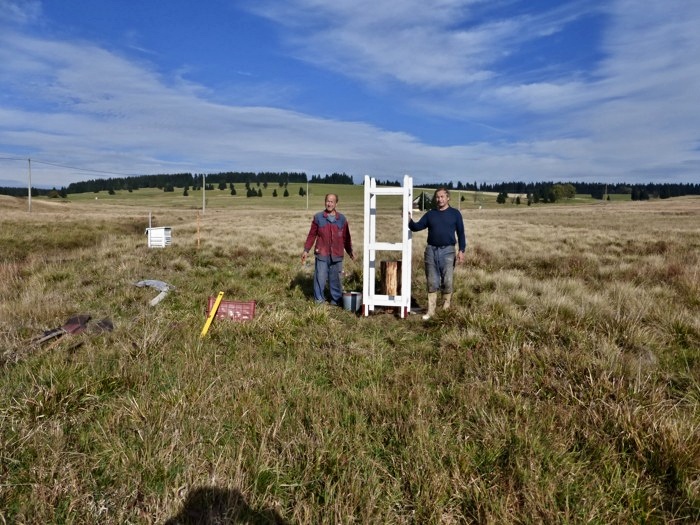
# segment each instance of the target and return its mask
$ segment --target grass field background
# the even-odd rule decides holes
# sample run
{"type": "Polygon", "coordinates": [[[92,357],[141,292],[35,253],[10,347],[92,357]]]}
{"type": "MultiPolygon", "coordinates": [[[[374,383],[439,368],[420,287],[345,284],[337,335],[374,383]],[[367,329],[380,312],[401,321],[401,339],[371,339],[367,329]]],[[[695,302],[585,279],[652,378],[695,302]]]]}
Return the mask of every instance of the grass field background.
{"type": "MultiPolygon", "coordinates": [[[[172,192],[165,192],[157,188],[142,188],[131,192],[119,191],[111,196],[107,192],[70,194],[68,199],[50,199],[56,202],[84,202],[96,200],[111,204],[117,203],[129,206],[150,206],[201,209],[203,204],[205,208],[257,207],[261,206],[289,209],[306,209],[307,201],[312,208],[314,203],[323,205],[323,196],[327,193],[338,193],[346,207],[362,211],[364,190],[363,185],[291,184],[287,188],[289,196],[283,197],[284,188],[272,183],[267,187],[252,185],[253,189],[262,191],[263,197],[246,197],[244,184],[235,184],[237,195],[231,195],[229,190],[188,190],[188,196],[183,196],[183,188],[177,188],[172,192]],[[309,199],[299,194],[299,189],[308,191],[309,199]],[[273,196],[273,190],[277,191],[277,197],[273,196]]],[[[452,204],[455,208],[467,210],[469,209],[505,207],[496,203],[496,193],[451,190],[452,204]]],[[[602,203],[586,195],[578,195],[573,198],[560,201],[557,205],[602,203]]],[[[431,197],[435,188],[414,188],[414,198],[423,192],[431,197]]],[[[630,195],[610,195],[610,200],[616,202],[630,200],[630,195]]],[[[526,195],[521,195],[522,206],[526,206],[526,195]]],[[[512,194],[512,199],[518,195],[512,194]]]]}
{"type": "MultiPolygon", "coordinates": [[[[340,309],[312,304],[311,268],[300,265],[299,256],[314,212],[322,209],[325,192],[340,193],[339,210],[348,215],[357,252],[362,253],[362,187],[312,185],[308,203],[291,184],[289,197],[233,198],[228,191],[208,190],[206,212],[201,214],[201,192],[138,190],[132,193],[72,195],[67,199],[34,198],[30,214],[25,200],[0,196],[0,518],[5,523],[695,523],[700,516],[700,198],[639,202],[596,202],[585,198],[557,205],[495,205],[495,196],[453,195],[452,205],[462,208],[469,242],[466,263],[456,268],[454,308],[424,323],[417,314],[402,320],[391,312],[362,317],[340,309]],[[207,298],[222,289],[227,299],[258,301],[255,320],[244,323],[215,322],[205,340],[200,338],[207,298]],[[62,336],[56,344],[32,345],[30,340],[79,313],[113,320],[115,330],[62,336]],[[144,233],[150,213],[154,226],[172,227],[173,245],[164,249],[148,249],[144,233]],[[159,291],[133,285],[141,279],[161,279],[177,288],[154,308],[147,304],[159,291]]],[[[413,297],[420,306],[427,300],[422,265],[425,232],[414,235],[413,297]]],[[[399,202],[387,201],[380,218],[385,228],[400,231],[399,202]]],[[[362,262],[346,261],[346,289],[360,289],[362,262]]]]}

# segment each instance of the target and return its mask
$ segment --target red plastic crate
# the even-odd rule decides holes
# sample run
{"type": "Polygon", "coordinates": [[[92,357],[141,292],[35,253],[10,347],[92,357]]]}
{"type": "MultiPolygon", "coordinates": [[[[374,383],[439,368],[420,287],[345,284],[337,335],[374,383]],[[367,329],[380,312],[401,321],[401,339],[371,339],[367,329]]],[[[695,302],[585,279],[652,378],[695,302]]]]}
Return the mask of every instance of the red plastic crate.
{"type": "MultiPolygon", "coordinates": [[[[226,319],[236,321],[243,321],[252,320],[255,315],[256,301],[236,301],[222,300],[218,308],[214,319],[226,319]]],[[[212,308],[217,298],[211,295],[208,299],[207,310],[207,317],[209,316],[212,308]]]]}

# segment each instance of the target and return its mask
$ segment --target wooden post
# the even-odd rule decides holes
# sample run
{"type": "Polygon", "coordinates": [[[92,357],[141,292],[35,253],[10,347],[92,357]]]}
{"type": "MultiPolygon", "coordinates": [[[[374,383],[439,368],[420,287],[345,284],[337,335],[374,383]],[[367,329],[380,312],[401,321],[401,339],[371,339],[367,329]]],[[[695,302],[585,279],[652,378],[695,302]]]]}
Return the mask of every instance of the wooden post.
{"type": "Polygon", "coordinates": [[[201,248],[200,247],[200,214],[201,213],[197,212],[197,249],[201,248]]]}
{"type": "Polygon", "coordinates": [[[402,261],[380,261],[381,281],[381,289],[383,294],[390,296],[396,296],[401,295],[401,271],[402,261]]]}

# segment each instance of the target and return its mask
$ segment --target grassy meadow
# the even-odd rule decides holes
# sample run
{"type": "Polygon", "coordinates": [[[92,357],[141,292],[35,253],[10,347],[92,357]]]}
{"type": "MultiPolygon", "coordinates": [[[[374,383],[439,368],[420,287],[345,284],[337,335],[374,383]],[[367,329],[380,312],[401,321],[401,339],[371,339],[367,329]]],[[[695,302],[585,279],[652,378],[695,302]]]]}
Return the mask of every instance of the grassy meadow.
{"type": "MultiPolygon", "coordinates": [[[[453,306],[426,322],[417,314],[404,319],[387,310],[365,318],[335,307],[312,304],[312,267],[302,267],[299,258],[313,212],[322,209],[325,191],[340,192],[339,210],[348,215],[357,253],[362,254],[363,230],[362,187],[312,185],[308,203],[290,184],[290,197],[247,198],[209,190],[204,215],[201,192],[138,190],[132,193],[71,195],[67,200],[35,198],[28,214],[26,200],[0,196],[0,523],[124,524],[263,523],[519,524],[534,523],[698,523],[700,514],[700,198],[597,203],[585,198],[564,205],[495,205],[495,195],[451,200],[463,212],[468,238],[467,261],[456,268],[453,306]],[[229,300],[257,301],[256,319],[243,323],[216,321],[202,340],[207,298],[221,290],[229,300]],[[93,316],[87,330],[38,345],[31,341],[78,313],[93,316]],[[151,212],[153,225],[172,227],[173,243],[166,249],[148,249],[144,233],[151,212]],[[133,284],[144,279],[162,280],[176,287],[161,303],[149,306],[158,290],[133,284]],[[111,319],[112,332],[93,329],[97,320],[111,319]]],[[[422,257],[426,233],[414,234],[412,295],[419,306],[427,302],[422,257]]],[[[394,234],[401,229],[397,200],[380,209],[379,223],[394,234]]],[[[360,290],[363,264],[346,260],[346,289],[360,290]]]]}

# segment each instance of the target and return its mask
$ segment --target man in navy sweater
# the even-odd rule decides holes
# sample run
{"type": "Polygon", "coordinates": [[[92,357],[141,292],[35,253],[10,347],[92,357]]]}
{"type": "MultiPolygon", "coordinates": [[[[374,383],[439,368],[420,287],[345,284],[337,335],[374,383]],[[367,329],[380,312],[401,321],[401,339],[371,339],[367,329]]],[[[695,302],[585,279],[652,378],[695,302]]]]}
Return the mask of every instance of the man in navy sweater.
{"type": "Polygon", "coordinates": [[[409,230],[416,232],[428,228],[427,246],[424,253],[426,278],[428,290],[428,311],[423,317],[424,321],[431,318],[435,313],[437,298],[437,292],[440,291],[444,300],[443,307],[446,310],[450,308],[451,298],[453,291],[453,272],[455,264],[463,262],[466,248],[466,240],[463,219],[461,213],[449,205],[450,197],[449,192],[446,188],[442,187],[435,191],[433,200],[436,206],[425,214],[419,221],[415,222],[409,217],[409,230]],[[457,242],[459,251],[454,250],[457,242]]]}
{"type": "Polygon", "coordinates": [[[325,209],[315,214],[301,256],[302,265],[306,260],[310,249],[315,245],[314,298],[316,303],[325,303],[325,282],[329,282],[331,300],[333,304],[342,306],[342,288],[341,277],[343,269],[344,251],[354,260],[351,236],[347,220],[344,215],[336,210],[338,199],[337,194],[326,194],[325,199],[325,209]]]}

